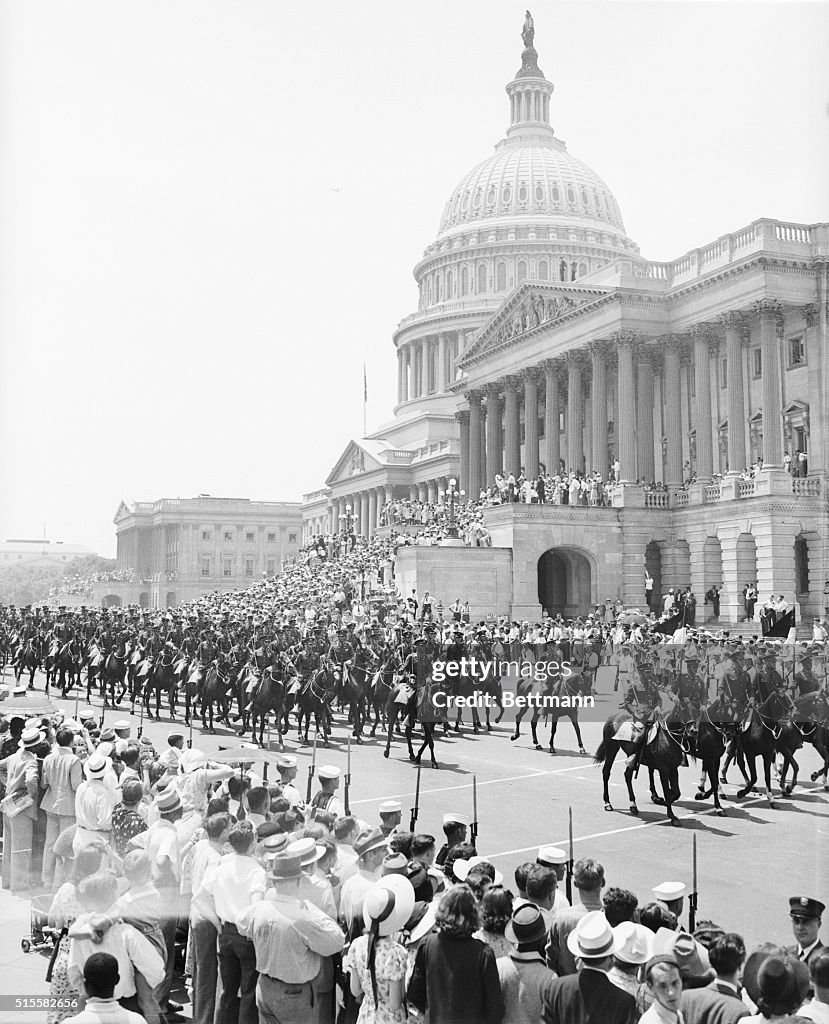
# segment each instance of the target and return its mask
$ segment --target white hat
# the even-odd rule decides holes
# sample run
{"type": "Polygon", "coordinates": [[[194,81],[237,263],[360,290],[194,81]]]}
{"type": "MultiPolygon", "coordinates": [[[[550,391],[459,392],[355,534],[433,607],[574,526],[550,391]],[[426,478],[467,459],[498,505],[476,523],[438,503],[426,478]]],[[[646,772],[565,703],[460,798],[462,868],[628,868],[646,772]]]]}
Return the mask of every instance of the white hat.
{"type": "Polygon", "coordinates": [[[182,774],[188,774],[194,771],[198,768],[206,766],[208,762],[208,757],[206,753],[195,748],[185,750],[179,761],[179,769],[182,774]]]}
{"type": "Polygon", "coordinates": [[[373,925],[379,936],[388,936],[400,931],[409,920],[414,910],[415,896],[412,884],[404,875],[390,874],[382,878],[367,890],[363,902],[363,916],[365,925],[370,931],[373,925]]]}
{"type": "Polygon", "coordinates": [[[318,846],[312,837],[307,837],[290,843],[286,848],[285,852],[290,855],[300,857],[303,868],[314,864],[326,854],[326,848],[322,846],[318,846]]]}
{"type": "Polygon", "coordinates": [[[614,955],[620,960],[628,964],[643,964],[651,958],[654,934],[650,929],[631,921],[624,921],[612,929],[616,945],[614,955]]]}
{"type": "Polygon", "coordinates": [[[576,927],[567,937],[567,947],[575,957],[592,958],[598,958],[611,955],[615,950],[616,945],[613,931],[603,911],[591,911],[580,919],[576,927]]]}
{"type": "Polygon", "coordinates": [[[672,901],[677,900],[684,896],[687,891],[687,887],[684,883],[678,882],[665,882],[651,889],[653,894],[657,900],[666,901],[672,901]]]}
{"type": "Polygon", "coordinates": [[[559,848],[552,846],[539,847],[537,855],[537,863],[542,865],[551,866],[562,865],[567,863],[567,855],[565,851],[559,848]]]}
{"type": "Polygon", "coordinates": [[[130,722],[127,720],[118,720],[113,724],[112,728],[116,731],[126,731],[130,730],[131,726],[130,722]]]}
{"type": "Polygon", "coordinates": [[[471,824],[471,819],[466,815],[453,812],[448,812],[443,815],[443,825],[454,824],[463,825],[469,827],[471,824]]]}
{"type": "Polygon", "coordinates": [[[402,805],[399,801],[393,800],[389,800],[380,804],[379,809],[379,814],[391,814],[402,811],[402,805]]]}
{"type": "Polygon", "coordinates": [[[320,780],[332,780],[339,779],[341,775],[341,771],[338,767],[331,765],[322,765],[318,770],[317,775],[320,780]]]}
{"type": "MultiPolygon", "coordinates": [[[[452,869],[456,877],[465,882],[468,875],[476,865],[483,863],[492,863],[485,857],[479,856],[475,856],[467,860],[460,857],[453,862],[452,869]]],[[[503,883],[503,874],[496,869],[493,864],[494,876],[494,885],[500,885],[503,883]]]]}
{"type": "Polygon", "coordinates": [[[276,759],[276,765],[278,770],[281,771],[297,767],[297,758],[289,755],[279,755],[276,759]]]}
{"type": "Polygon", "coordinates": [[[111,759],[100,752],[100,750],[98,750],[84,763],[84,771],[88,779],[102,779],[112,765],[111,759]]]}

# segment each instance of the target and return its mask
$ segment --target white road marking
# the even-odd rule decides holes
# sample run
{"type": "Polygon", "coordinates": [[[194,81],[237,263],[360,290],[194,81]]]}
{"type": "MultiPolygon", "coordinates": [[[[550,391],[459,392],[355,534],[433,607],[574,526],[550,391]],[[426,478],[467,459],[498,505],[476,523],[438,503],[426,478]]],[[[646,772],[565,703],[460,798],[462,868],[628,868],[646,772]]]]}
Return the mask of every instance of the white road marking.
{"type": "MultiPolygon", "coordinates": [[[[581,765],[569,767],[545,771],[540,770],[530,774],[479,781],[477,785],[479,789],[484,786],[501,784],[506,782],[517,781],[542,777],[580,770],[581,765]]],[[[385,794],[379,796],[350,802],[351,807],[360,804],[374,803],[392,799],[400,799],[404,797],[414,796],[414,788],[403,793],[389,795],[385,794]]],[[[458,785],[426,790],[421,789],[421,798],[431,794],[461,790],[472,790],[472,780],[468,782],[458,785]]]]}

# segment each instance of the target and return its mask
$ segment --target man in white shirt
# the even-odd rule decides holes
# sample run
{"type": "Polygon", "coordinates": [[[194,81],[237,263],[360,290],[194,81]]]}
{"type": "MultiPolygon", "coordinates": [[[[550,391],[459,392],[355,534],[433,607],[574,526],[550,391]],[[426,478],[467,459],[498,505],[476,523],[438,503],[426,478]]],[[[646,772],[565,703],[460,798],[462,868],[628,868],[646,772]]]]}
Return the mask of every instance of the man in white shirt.
{"type": "Polygon", "coordinates": [[[811,980],[814,992],[813,998],[797,1011],[798,1015],[821,1024],[829,1024],[829,949],[823,948],[811,960],[809,966],[811,980]]]}
{"type": "Polygon", "coordinates": [[[73,849],[75,856],[84,848],[102,838],[108,842],[112,827],[112,811],[118,800],[118,794],[107,785],[106,778],[111,769],[111,759],[96,752],[83,764],[86,781],[80,784],[75,794],[75,815],[78,827],[73,842],[73,849]]]}
{"type": "Polygon", "coordinates": [[[88,957],[83,967],[83,985],[86,996],[86,1005],[83,1011],[67,1019],[66,1024],[144,1024],[145,1018],[140,1014],[122,1007],[113,994],[120,980],[117,959],[110,954],[98,952],[88,957]]]}
{"type": "MultiPolygon", "coordinates": [[[[193,904],[190,911],[190,952],[192,961],[193,1015],[193,1024],[213,1024],[215,1013],[216,989],[218,974],[217,942],[218,932],[213,922],[200,913],[197,906],[193,904]]],[[[190,876],[193,893],[198,892],[208,871],[221,863],[222,850],[230,832],[230,817],[226,814],[217,814],[207,818],[204,826],[208,837],[198,842],[193,849],[190,859],[190,876]]]]}
{"type": "Polygon", "coordinates": [[[289,755],[279,755],[276,762],[282,788],[282,796],[287,800],[292,808],[298,807],[300,810],[304,809],[304,802],[299,791],[293,783],[297,776],[298,769],[296,757],[289,755]]]}
{"type": "Polygon", "coordinates": [[[240,932],[238,922],[251,905],[264,898],[266,887],[266,873],[253,856],[257,835],[250,822],[242,821],[233,826],[228,836],[228,841],[234,852],[222,858],[220,863],[206,872],[199,891],[194,894],[193,907],[214,924],[219,932],[218,952],[222,991],[216,1024],[257,1024],[259,1020],[256,1004],[256,961],[253,943],[240,932]]]}
{"type": "Polygon", "coordinates": [[[354,842],[354,849],[358,856],[358,870],[344,882],[340,896],[340,918],[347,935],[352,939],[363,933],[363,902],[365,894],[379,876],[380,867],[387,851],[388,839],[379,828],[366,828],[359,833],[354,842]]]}
{"type": "Polygon", "coordinates": [[[178,792],[171,784],[157,796],[155,803],[159,812],[159,819],[149,827],[146,833],[145,850],[150,860],[152,881],[159,893],[163,914],[161,921],[161,928],[166,950],[165,977],[156,990],[155,996],[162,1010],[168,1012],[169,995],[173,977],[175,941],[178,912],[180,885],[180,846],[176,823],[182,817],[183,809],[178,792]]]}
{"type": "Polygon", "coordinates": [[[46,813],[47,824],[43,858],[42,879],[44,886],[51,888],[54,877],[55,865],[54,844],[59,834],[75,823],[75,795],[83,780],[83,770],[80,760],[71,749],[75,732],[63,725],[57,732],[53,749],[44,759],[41,777],[41,785],[44,791],[40,806],[46,813]]]}

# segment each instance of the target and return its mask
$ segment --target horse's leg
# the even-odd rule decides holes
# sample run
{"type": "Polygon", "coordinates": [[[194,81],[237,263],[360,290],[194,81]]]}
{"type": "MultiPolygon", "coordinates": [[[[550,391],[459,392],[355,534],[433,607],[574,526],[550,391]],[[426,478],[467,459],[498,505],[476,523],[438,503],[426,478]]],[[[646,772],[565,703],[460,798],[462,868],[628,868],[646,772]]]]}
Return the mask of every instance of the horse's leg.
{"type": "Polygon", "coordinates": [[[659,805],[667,803],[669,795],[664,786],[664,778],[663,781],[663,790],[664,798],[661,798],[657,793],[655,787],[655,769],[649,765],[648,769],[650,794],[652,802],[659,805]]]}
{"type": "Polygon", "coordinates": [[[423,725],[425,742],[428,744],[431,760],[431,764],[433,768],[440,768],[435,754],[434,739],[434,723],[424,722],[423,725]]]}
{"type": "Polygon", "coordinates": [[[481,726],[480,717],[477,709],[474,703],[472,707],[472,712],[473,728],[474,734],[478,734],[481,730],[481,726]]]}
{"type": "Polygon", "coordinates": [[[664,768],[660,768],[659,773],[665,797],[665,803],[667,814],[672,826],[680,826],[681,822],[675,815],[672,808],[672,803],[677,795],[678,783],[675,785],[674,776],[678,774],[678,769],[664,768]]]}
{"type": "Polygon", "coordinates": [[[383,753],[384,758],[389,757],[394,728],[397,717],[397,706],[393,704],[389,713],[388,711],[388,729],[386,743],[383,753]]]}
{"type": "Polygon", "coordinates": [[[550,753],[555,754],[556,752],[554,742],[557,730],[558,721],[558,717],[554,715],[551,720],[551,728],[549,746],[550,753]]]}
{"type": "Polygon", "coordinates": [[[579,752],[584,755],[587,753],[584,747],[580,730],[577,710],[575,710],[568,716],[574,728],[579,748],[579,752]]]}
{"type": "Polygon", "coordinates": [[[736,793],[737,799],[742,799],[753,789],[757,782],[756,761],[756,753],[746,757],[745,751],[742,752],[748,772],[747,776],[744,769],[744,774],[746,781],[746,785],[736,793]]]}
{"type": "Polygon", "coordinates": [[[531,730],[534,747],[539,750],[543,749],[537,737],[537,724],[540,718],[540,710],[535,707],[531,720],[531,730]]]}
{"type": "Polygon", "coordinates": [[[799,766],[797,761],[794,756],[794,750],[784,747],[780,751],[784,759],[783,775],[781,777],[781,789],[783,778],[791,765],[793,772],[791,782],[784,787],[783,791],[786,795],[790,795],[793,791],[797,784],[799,771],[799,766]]]}
{"type": "Polygon", "coordinates": [[[709,795],[713,795],[714,802],[717,815],[722,816],[726,813],[721,804],[719,791],[718,778],[718,759],[708,761],[708,774],[711,785],[711,790],[709,795]]]}
{"type": "Polygon", "coordinates": [[[603,786],[603,798],[605,810],[609,811],[613,809],[610,801],[609,792],[609,783],[612,766],[619,748],[610,741],[604,743],[605,750],[602,770],[603,786]]]}
{"type": "Polygon", "coordinates": [[[416,717],[416,713],[413,710],[408,717],[405,733],[405,737],[409,753],[410,760],[414,760],[414,752],[412,744],[412,739],[414,726],[414,722],[416,717]]]}
{"type": "Polygon", "coordinates": [[[517,713],[515,721],[515,729],[514,734],[510,736],[510,740],[514,741],[518,739],[520,735],[520,724],[527,710],[526,706],[522,706],[521,710],[517,713]]]}

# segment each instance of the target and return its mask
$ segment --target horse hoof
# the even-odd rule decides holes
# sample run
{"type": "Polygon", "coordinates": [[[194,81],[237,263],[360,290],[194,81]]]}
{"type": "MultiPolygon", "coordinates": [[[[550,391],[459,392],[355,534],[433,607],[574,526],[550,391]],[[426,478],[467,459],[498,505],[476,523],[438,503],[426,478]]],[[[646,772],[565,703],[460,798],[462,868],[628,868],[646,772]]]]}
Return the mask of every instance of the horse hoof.
{"type": "Polygon", "coordinates": [[[585,755],[588,753],[587,752],[583,747],[579,747],[579,752],[581,755],[585,755]]]}
{"type": "Polygon", "coordinates": [[[638,806],[635,804],[631,804],[629,810],[630,808],[630,813],[633,815],[638,815],[639,811],[638,810],[638,806]]]}
{"type": "Polygon", "coordinates": [[[550,745],[549,750],[550,753],[554,755],[558,753],[554,747],[554,746],[550,745]]]}
{"type": "Polygon", "coordinates": [[[775,804],[774,800],[770,795],[768,798],[769,809],[773,809],[775,808],[775,804]]]}
{"type": "Polygon", "coordinates": [[[488,723],[487,722],[486,728],[487,732],[491,732],[493,729],[493,728],[492,724],[488,723]]]}
{"type": "Polygon", "coordinates": [[[715,815],[719,817],[724,817],[727,815],[726,814],[725,810],[721,807],[717,807],[715,810],[715,815]]]}
{"type": "Polygon", "coordinates": [[[703,800],[705,797],[704,793],[700,790],[698,790],[695,795],[694,799],[699,800],[703,800]]]}
{"type": "Polygon", "coordinates": [[[495,722],[496,725],[500,723],[500,722],[503,717],[503,712],[502,712],[496,717],[495,722]]]}
{"type": "Polygon", "coordinates": [[[720,776],[720,782],[723,784],[728,784],[728,781],[725,775],[720,776]]]}
{"type": "Polygon", "coordinates": [[[651,799],[654,804],[661,805],[665,805],[665,800],[657,795],[653,793],[651,795],[651,799]]]}
{"type": "Polygon", "coordinates": [[[515,741],[519,738],[519,734],[515,734],[510,736],[510,741],[515,741]]]}
{"type": "Polygon", "coordinates": [[[613,810],[612,806],[610,802],[606,802],[605,801],[604,806],[605,811],[611,811],[613,810]]]}
{"type": "Polygon", "coordinates": [[[676,818],[677,817],[672,817],[670,820],[672,827],[681,827],[682,823],[681,823],[680,819],[676,818]]]}
{"type": "Polygon", "coordinates": [[[438,762],[433,760],[431,763],[431,767],[434,769],[439,769],[440,767],[439,763],[438,762]]]}
{"type": "Polygon", "coordinates": [[[792,794],[794,788],[794,784],[788,784],[785,788],[783,792],[788,796],[792,794]]]}
{"type": "Polygon", "coordinates": [[[388,748],[384,750],[383,753],[384,758],[389,758],[389,750],[388,748]]]}

